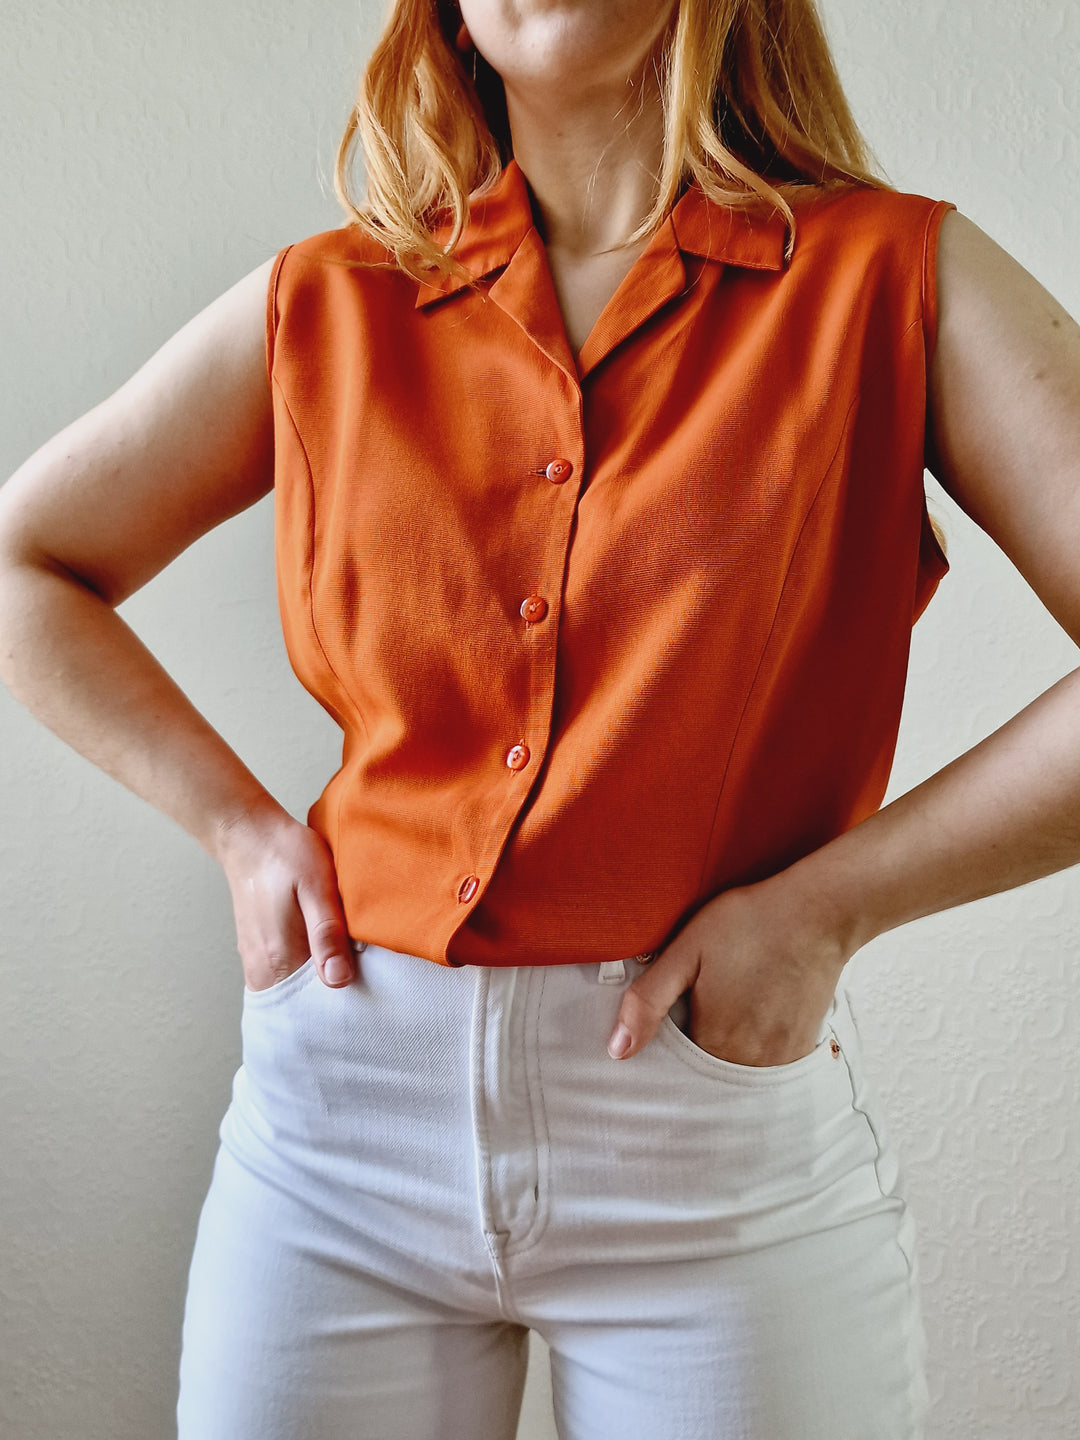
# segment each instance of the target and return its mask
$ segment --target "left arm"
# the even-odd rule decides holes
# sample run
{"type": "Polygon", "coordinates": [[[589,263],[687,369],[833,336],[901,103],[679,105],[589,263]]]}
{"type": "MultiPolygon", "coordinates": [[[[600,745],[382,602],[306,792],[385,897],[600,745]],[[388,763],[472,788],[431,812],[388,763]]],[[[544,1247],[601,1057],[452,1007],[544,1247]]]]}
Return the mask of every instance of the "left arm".
{"type": "MultiPolygon", "coordinates": [[[[1030,882],[1080,862],[1080,669],[1074,670],[993,734],[914,789],[774,877],[717,896],[698,911],[624,997],[620,1018],[632,1038],[624,1056],[643,1047],[678,994],[693,986],[691,1025],[698,1045],[746,1064],[783,1064],[811,1050],[843,964],[867,941],[905,922],[1030,882]]],[[[929,379],[929,415],[944,487],[1010,558],[1066,632],[1080,645],[1080,327],[1024,269],[966,218],[951,212],[942,223],[938,256],[939,324],[929,379]]]]}

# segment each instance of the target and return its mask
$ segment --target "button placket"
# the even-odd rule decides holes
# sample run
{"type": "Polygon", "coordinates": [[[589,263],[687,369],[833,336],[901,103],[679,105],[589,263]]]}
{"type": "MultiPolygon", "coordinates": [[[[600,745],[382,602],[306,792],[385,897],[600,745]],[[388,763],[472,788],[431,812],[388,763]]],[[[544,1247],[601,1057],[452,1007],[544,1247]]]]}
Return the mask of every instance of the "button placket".
{"type": "MultiPolygon", "coordinates": [[[[550,603],[543,595],[534,593],[525,596],[519,603],[519,614],[524,623],[525,632],[547,619],[551,613],[550,603]]],[[[575,473],[575,462],[563,457],[557,457],[550,460],[533,473],[555,485],[564,485],[575,473]]],[[[523,739],[508,748],[504,758],[505,767],[513,774],[523,770],[530,764],[532,757],[531,750],[523,739]]],[[[480,877],[474,874],[461,879],[457,888],[456,898],[460,905],[469,905],[479,893],[481,882],[480,877]]]]}
{"type": "MultiPolygon", "coordinates": [[[[543,595],[533,594],[524,598],[519,604],[519,613],[528,628],[543,621],[550,613],[549,603],[543,595]]],[[[575,472],[574,462],[567,458],[560,456],[550,460],[545,466],[534,472],[556,485],[562,485],[572,477],[575,472]]],[[[520,741],[509,749],[505,757],[505,763],[508,769],[515,773],[525,768],[530,763],[531,751],[524,741],[520,741]]]]}

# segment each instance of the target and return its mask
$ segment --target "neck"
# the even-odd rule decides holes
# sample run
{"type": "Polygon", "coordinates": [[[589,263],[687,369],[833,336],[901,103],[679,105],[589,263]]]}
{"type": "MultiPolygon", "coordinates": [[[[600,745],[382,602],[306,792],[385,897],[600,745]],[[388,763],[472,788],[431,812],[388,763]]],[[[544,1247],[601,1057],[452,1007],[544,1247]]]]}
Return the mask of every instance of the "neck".
{"type": "Polygon", "coordinates": [[[507,105],[514,155],[532,191],[539,229],[548,248],[575,258],[591,257],[620,245],[638,228],[656,202],[663,149],[663,114],[655,79],[649,66],[647,74],[626,85],[624,94],[602,93],[580,95],[561,104],[553,120],[551,94],[536,95],[507,87],[507,105]]]}

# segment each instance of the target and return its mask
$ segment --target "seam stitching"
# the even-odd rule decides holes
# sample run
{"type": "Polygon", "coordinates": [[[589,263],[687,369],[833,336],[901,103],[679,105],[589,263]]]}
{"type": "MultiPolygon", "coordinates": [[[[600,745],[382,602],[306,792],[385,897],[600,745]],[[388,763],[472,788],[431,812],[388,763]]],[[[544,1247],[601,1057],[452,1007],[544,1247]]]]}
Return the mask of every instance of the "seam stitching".
{"type": "Polygon", "coordinates": [[[316,622],[313,595],[313,577],[316,560],[317,538],[317,519],[314,480],[310,460],[300,431],[287,397],[280,383],[275,379],[274,384],[287,414],[304,460],[311,499],[311,518],[312,524],[311,547],[311,561],[308,567],[307,586],[308,610],[312,632],[324,662],[340,688],[342,696],[359,720],[369,746],[372,741],[365,717],[327,653],[316,622]]]}
{"type": "Polygon", "coordinates": [[[537,1079],[536,1109],[532,1103],[533,1097],[526,1082],[526,1089],[537,1159],[537,1184],[540,1191],[537,1207],[532,1223],[517,1243],[507,1242],[507,1254],[517,1257],[535,1247],[546,1233],[550,1216],[550,1168],[547,1162],[549,1135],[544,1099],[541,1060],[541,1032],[542,1005],[547,967],[533,967],[539,970],[539,993],[536,1001],[533,1034],[537,1079]],[[544,1149],[544,1175],[541,1176],[541,1148],[539,1142],[542,1135],[544,1149]],[[547,1187],[541,1184],[542,1179],[547,1182],[547,1187]],[[537,1124],[538,1116],[540,1123],[539,1130],[537,1124]]]}
{"type": "Polygon", "coordinates": [[[852,1108],[865,1122],[874,1147],[874,1174],[879,1193],[884,1200],[897,1207],[897,1223],[893,1241],[903,1260],[906,1272],[909,1304],[904,1313],[904,1343],[911,1373],[906,1395],[909,1412],[913,1418],[917,1409],[912,1393],[916,1378],[924,1370],[920,1357],[920,1347],[913,1327],[922,1322],[911,1311],[919,1304],[917,1257],[901,1242],[900,1233],[905,1222],[913,1223],[910,1205],[905,1195],[900,1190],[886,1190],[881,1177],[881,1165],[884,1149],[881,1137],[866,1107],[858,1098],[859,1092],[846,1047],[842,1043],[841,1048],[843,1062],[847,1071],[852,1095],[852,1108]]]}

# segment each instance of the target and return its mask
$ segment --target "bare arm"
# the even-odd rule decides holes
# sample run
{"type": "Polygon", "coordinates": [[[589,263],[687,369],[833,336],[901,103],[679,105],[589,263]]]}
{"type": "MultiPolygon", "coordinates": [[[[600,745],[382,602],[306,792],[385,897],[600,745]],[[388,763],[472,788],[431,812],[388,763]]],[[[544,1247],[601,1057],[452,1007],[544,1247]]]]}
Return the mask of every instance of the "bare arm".
{"type": "MultiPolygon", "coordinates": [[[[1019,264],[963,216],[949,215],[943,225],[939,250],[940,332],[930,375],[931,417],[943,486],[1010,558],[1072,640],[1080,645],[1080,326],[1019,264]]],[[[979,745],[839,839],[803,866],[803,878],[828,896],[847,932],[850,950],[907,921],[1035,880],[1080,862],[1080,670],[1074,670],[979,745]]]]}
{"type": "Polygon", "coordinates": [[[117,392],[44,445],[0,490],[0,676],[22,702],[63,739],[186,829],[223,865],[233,891],[242,954],[249,983],[260,989],[316,952],[322,970],[334,954],[353,972],[329,855],[314,834],[288,817],[135,636],[114,608],[203,533],[257,501],[273,484],[272,411],[264,357],[264,325],[269,261],[196,316],[117,392]]]}
{"type": "MultiPolygon", "coordinates": [[[[633,1054],[651,1037],[663,1013],[683,990],[694,987],[690,1021],[700,1044],[719,1055],[749,1064],[785,1064],[810,1050],[843,964],[868,940],[908,921],[1029,882],[1080,862],[1080,675],[1074,670],[992,735],[920,785],[775,877],[720,895],[701,908],[624,999],[621,1017],[630,1039],[622,1054],[633,1054]]],[[[1074,642],[1080,636],[1080,327],[1024,269],[966,218],[950,213],[943,222],[938,253],[939,329],[930,378],[930,418],[941,464],[939,478],[957,501],[1008,555],[1074,642]]]]}

